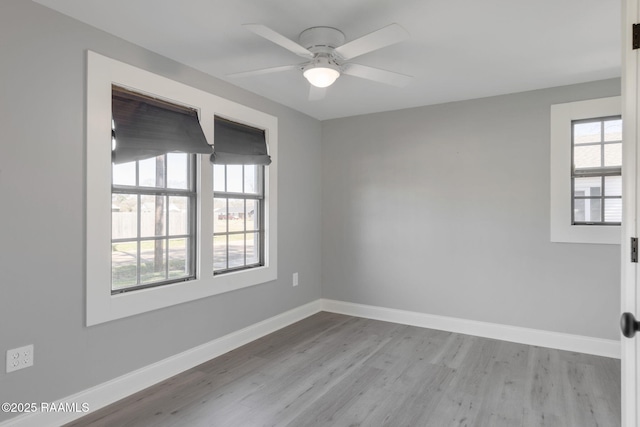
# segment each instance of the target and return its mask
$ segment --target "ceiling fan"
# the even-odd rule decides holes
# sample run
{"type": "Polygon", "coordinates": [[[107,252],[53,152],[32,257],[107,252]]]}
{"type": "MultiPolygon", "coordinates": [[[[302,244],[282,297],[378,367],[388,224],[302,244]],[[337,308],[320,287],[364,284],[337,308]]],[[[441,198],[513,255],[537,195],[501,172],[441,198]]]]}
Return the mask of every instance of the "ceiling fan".
{"type": "Polygon", "coordinates": [[[327,87],[334,83],[339,76],[343,74],[366,79],[399,87],[403,87],[411,80],[411,76],[359,64],[347,62],[356,57],[399,42],[409,37],[409,33],[401,26],[394,23],[345,44],[345,36],[340,30],[330,27],[319,26],[306,29],[299,36],[296,42],[261,24],[244,24],[243,26],[254,33],[308,60],[300,64],[287,65],[230,74],[226,76],[237,78],[298,69],[311,84],[309,100],[318,100],[323,98],[327,87]]]}

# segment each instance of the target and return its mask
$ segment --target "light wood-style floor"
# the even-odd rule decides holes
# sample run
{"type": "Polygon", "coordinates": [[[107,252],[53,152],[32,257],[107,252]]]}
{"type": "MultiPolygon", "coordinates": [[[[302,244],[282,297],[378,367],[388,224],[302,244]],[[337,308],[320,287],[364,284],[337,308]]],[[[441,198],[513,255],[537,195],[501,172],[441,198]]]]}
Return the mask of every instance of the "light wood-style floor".
{"type": "Polygon", "coordinates": [[[620,364],[618,360],[555,350],[322,312],[194,368],[78,420],[68,426],[233,426],[412,426],[487,426],[614,427],[620,425],[620,364]]]}

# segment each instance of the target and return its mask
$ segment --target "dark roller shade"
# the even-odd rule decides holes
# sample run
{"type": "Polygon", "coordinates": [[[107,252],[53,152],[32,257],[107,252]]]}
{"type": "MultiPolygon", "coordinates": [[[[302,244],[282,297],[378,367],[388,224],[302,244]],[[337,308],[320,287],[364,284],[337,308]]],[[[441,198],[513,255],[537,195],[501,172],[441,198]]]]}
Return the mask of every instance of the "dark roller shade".
{"type": "Polygon", "coordinates": [[[215,164],[232,165],[269,165],[272,161],[268,154],[264,130],[258,129],[218,117],[215,117],[214,124],[214,152],[211,156],[211,163],[215,164]]]}
{"type": "Polygon", "coordinates": [[[195,110],[139,95],[119,88],[114,87],[112,93],[112,114],[115,127],[113,132],[116,143],[112,161],[117,164],[150,158],[172,152],[177,152],[211,154],[213,150],[207,142],[201,127],[195,110]]]}

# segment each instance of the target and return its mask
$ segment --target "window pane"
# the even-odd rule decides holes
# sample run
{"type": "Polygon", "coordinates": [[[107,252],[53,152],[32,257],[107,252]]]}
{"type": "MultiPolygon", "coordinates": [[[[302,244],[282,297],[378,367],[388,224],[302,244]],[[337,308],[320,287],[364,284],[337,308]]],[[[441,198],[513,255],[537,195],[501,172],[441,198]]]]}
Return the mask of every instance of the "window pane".
{"type": "Polygon", "coordinates": [[[112,239],[131,238],[137,237],[137,195],[119,194],[112,194],[112,239]]]}
{"type": "Polygon", "coordinates": [[[246,264],[249,265],[254,264],[258,264],[260,260],[259,256],[260,252],[259,247],[259,242],[260,242],[258,233],[248,233],[246,236],[246,264]]]}
{"type": "Polygon", "coordinates": [[[135,285],[137,284],[137,262],[138,244],[135,240],[131,242],[126,242],[112,243],[112,290],[116,290],[135,285]]]}
{"type": "Polygon", "coordinates": [[[166,234],[165,220],[166,212],[165,204],[166,200],[166,196],[159,196],[143,195],[141,198],[141,236],[145,237],[162,236],[166,234]]]}
{"type": "Polygon", "coordinates": [[[146,241],[141,242],[141,265],[140,280],[141,284],[149,283],[166,280],[165,261],[166,257],[165,250],[165,241],[161,239],[162,240],[146,241]]]}
{"type": "Polygon", "coordinates": [[[622,192],[622,180],[621,176],[606,176],[605,179],[605,196],[621,196],[622,192]]]}
{"type": "Polygon", "coordinates": [[[221,233],[227,231],[227,199],[219,198],[214,198],[214,233],[221,233]]]}
{"type": "Polygon", "coordinates": [[[228,225],[229,231],[245,231],[244,225],[245,199],[229,199],[228,204],[228,225]]]}
{"type": "Polygon", "coordinates": [[[601,213],[601,203],[602,199],[598,198],[594,198],[592,199],[581,199],[584,204],[584,219],[580,220],[576,217],[575,221],[594,222],[602,222],[601,213]]]}
{"type": "Polygon", "coordinates": [[[112,172],[113,176],[113,185],[119,185],[136,186],[136,161],[115,165],[117,164],[113,164],[112,172]]]}
{"type": "Polygon", "coordinates": [[[260,230],[259,205],[259,201],[255,200],[246,200],[246,230],[260,230]]]}
{"type": "Polygon", "coordinates": [[[601,167],[601,145],[589,145],[585,146],[574,146],[574,164],[576,168],[601,167]]]}
{"type": "Polygon", "coordinates": [[[157,158],[152,158],[139,161],[139,186],[148,187],[162,187],[162,185],[157,185],[157,181],[163,182],[162,174],[161,170],[158,177],[156,173],[157,158]]]}
{"type": "Polygon", "coordinates": [[[189,189],[189,184],[188,173],[189,169],[188,164],[188,154],[184,153],[167,153],[167,187],[177,189],[189,189]]]}
{"type": "Polygon", "coordinates": [[[184,235],[189,233],[189,197],[169,196],[169,235],[184,235]]]}
{"type": "Polygon", "coordinates": [[[213,165],[213,185],[214,191],[219,192],[225,192],[225,165],[213,165]]]}
{"type": "Polygon", "coordinates": [[[616,143],[614,144],[608,144],[604,145],[604,166],[621,166],[622,162],[622,143],[616,143]]]}
{"type": "Polygon", "coordinates": [[[245,165],[244,168],[245,181],[245,185],[244,192],[252,194],[261,194],[261,188],[259,180],[259,175],[258,168],[262,166],[252,165],[245,165]]]}
{"type": "Polygon", "coordinates": [[[574,178],[574,196],[600,196],[602,193],[601,187],[602,183],[602,177],[587,177],[583,178],[574,178]]]}
{"type": "Polygon", "coordinates": [[[241,267],[241,266],[245,265],[245,234],[237,234],[228,236],[229,268],[241,267]]]}
{"type": "Polygon", "coordinates": [[[213,240],[214,258],[214,270],[222,270],[227,268],[227,235],[221,236],[215,236],[213,240]]]}
{"type": "Polygon", "coordinates": [[[583,199],[574,199],[574,222],[584,222],[585,220],[585,200],[583,199]]]}
{"type": "Polygon", "coordinates": [[[241,193],[243,190],[243,171],[242,165],[227,165],[227,192],[234,192],[241,193]]]}
{"type": "Polygon", "coordinates": [[[169,239],[169,278],[174,278],[190,276],[190,268],[188,259],[189,243],[189,239],[169,239]]]}
{"type": "Polygon", "coordinates": [[[604,122],[604,137],[605,141],[622,141],[622,122],[621,118],[616,120],[609,120],[604,122]]]}
{"type": "Polygon", "coordinates": [[[605,222],[621,222],[622,212],[622,199],[605,199],[605,222]]]}
{"type": "Polygon", "coordinates": [[[580,144],[596,142],[601,142],[601,122],[578,123],[574,124],[573,129],[574,144],[580,144]]]}

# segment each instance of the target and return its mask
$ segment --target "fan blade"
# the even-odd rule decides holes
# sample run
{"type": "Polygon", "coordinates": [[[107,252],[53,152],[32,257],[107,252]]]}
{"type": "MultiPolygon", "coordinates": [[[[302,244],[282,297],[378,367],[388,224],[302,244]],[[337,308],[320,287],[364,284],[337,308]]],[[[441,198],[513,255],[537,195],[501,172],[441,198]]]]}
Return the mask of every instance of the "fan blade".
{"type": "Polygon", "coordinates": [[[307,58],[313,58],[314,54],[302,46],[271,29],[261,24],[243,24],[244,27],[256,34],[288,50],[300,56],[307,58]]]}
{"type": "Polygon", "coordinates": [[[370,52],[399,42],[409,37],[409,33],[400,25],[394,23],[345,44],[335,49],[335,50],[345,61],[370,52]]]}
{"type": "Polygon", "coordinates": [[[327,88],[320,88],[313,85],[310,85],[309,97],[309,101],[315,101],[320,100],[324,98],[326,94],[327,88]]]}
{"type": "Polygon", "coordinates": [[[412,77],[407,75],[402,74],[371,67],[358,64],[346,64],[343,71],[344,74],[366,79],[399,87],[404,87],[411,81],[412,77]]]}
{"type": "Polygon", "coordinates": [[[233,78],[254,76],[259,75],[271,73],[291,70],[300,68],[298,65],[288,65],[284,66],[280,66],[255,70],[236,73],[228,74],[225,76],[233,78]]]}

